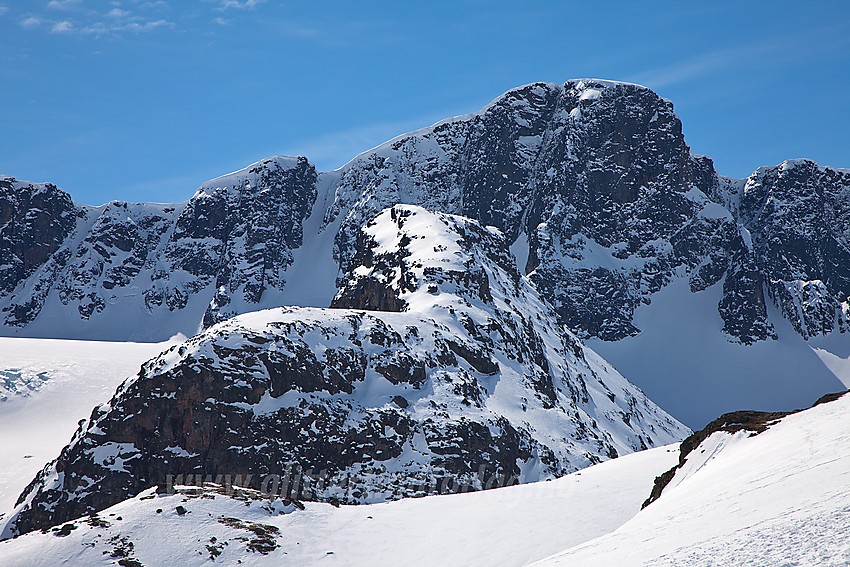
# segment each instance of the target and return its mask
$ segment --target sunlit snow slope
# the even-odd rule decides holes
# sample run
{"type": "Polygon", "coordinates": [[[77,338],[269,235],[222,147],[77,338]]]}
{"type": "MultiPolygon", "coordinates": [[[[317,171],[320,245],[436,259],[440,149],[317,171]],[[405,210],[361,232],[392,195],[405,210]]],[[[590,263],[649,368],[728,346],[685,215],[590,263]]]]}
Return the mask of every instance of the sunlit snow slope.
{"type": "Polygon", "coordinates": [[[75,527],[68,536],[36,532],[0,543],[0,564],[8,567],[69,566],[115,565],[115,550],[129,550],[128,556],[146,566],[172,565],[191,566],[240,564],[260,566],[307,565],[372,566],[379,565],[518,566],[611,531],[636,513],[655,476],[675,463],[677,453],[675,445],[635,453],[582,470],[556,480],[472,493],[418,498],[380,504],[336,507],[327,504],[307,502],[305,511],[277,502],[250,501],[249,505],[225,496],[188,499],[180,494],[152,496],[152,490],[101,512],[98,517],[111,525],[93,528],[87,520],[72,522],[75,527]],[[256,532],[231,526],[271,526],[280,532],[265,528],[277,547],[267,554],[249,550],[250,539],[257,539],[256,532]],[[211,549],[219,549],[222,554],[211,560],[211,549]],[[181,505],[189,512],[180,516],[175,510],[181,505]]]}
{"type": "Polygon", "coordinates": [[[94,406],[109,399],[122,380],[137,372],[142,362],[154,356],[170,343],[120,343],[40,339],[0,338],[0,515],[9,511],[17,497],[35,475],[68,441],[78,425],[78,421],[89,417],[94,406]]]}
{"type": "Polygon", "coordinates": [[[736,433],[715,432],[693,451],[661,496],[618,530],[541,562],[539,566],[626,565],[846,565],[850,562],[850,422],[850,395],[786,417],[757,436],[744,430],[736,433]]]}
{"type": "Polygon", "coordinates": [[[615,342],[587,339],[587,344],[612,364],[663,408],[694,429],[699,429],[720,414],[741,409],[756,409],[764,411],[784,411],[808,406],[826,392],[839,391],[850,385],[850,341],[846,335],[838,332],[805,340],[769,304],[768,313],[772,314],[777,338],[746,345],[729,341],[721,331],[723,322],[715,309],[721,295],[721,283],[692,294],[685,278],[674,281],[655,295],[651,305],[642,306],[636,312],[634,321],[643,331],[638,335],[615,342]]]}

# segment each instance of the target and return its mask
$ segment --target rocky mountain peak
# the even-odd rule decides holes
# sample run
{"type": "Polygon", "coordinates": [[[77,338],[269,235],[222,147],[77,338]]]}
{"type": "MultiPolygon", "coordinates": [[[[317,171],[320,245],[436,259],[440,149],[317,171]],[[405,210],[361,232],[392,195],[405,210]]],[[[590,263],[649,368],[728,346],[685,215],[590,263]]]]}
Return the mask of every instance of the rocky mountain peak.
{"type": "Polygon", "coordinates": [[[731,215],[701,214],[718,181],[709,158],[692,156],[682,136],[681,124],[670,103],[646,88],[625,83],[584,79],[560,85],[538,83],[511,90],[476,114],[453,119],[399,138],[358,157],[336,174],[334,200],[325,217],[327,225],[338,223],[334,254],[344,272],[348,269],[359,227],[382,208],[398,203],[411,203],[473,218],[500,229],[513,244],[526,250],[524,270],[553,305],[566,325],[583,335],[615,340],[640,332],[632,323],[634,310],[670,281],[680,268],[691,273],[694,290],[701,290],[722,280],[731,264],[735,266],[729,283],[731,308],[718,307],[726,320],[728,334],[746,343],[765,338],[771,334],[759,283],[744,255],[732,261],[744,244],[731,215]],[[736,310],[745,301],[755,301],[754,310],[743,317],[736,310]]]}
{"type": "Polygon", "coordinates": [[[485,228],[464,217],[432,212],[417,206],[396,205],[383,211],[361,230],[349,272],[331,306],[392,311],[420,310],[433,305],[451,306],[458,302],[493,302],[490,292],[491,284],[485,265],[492,264],[503,284],[518,287],[520,278],[514,260],[501,233],[495,228],[485,228]]]}
{"type": "MultiPolygon", "coordinates": [[[[12,177],[0,176],[0,300],[10,295],[20,283],[30,278],[37,269],[48,261],[59,249],[76,224],[77,211],[68,194],[49,183],[35,184],[17,180],[12,177]]],[[[28,297],[13,308],[7,306],[3,309],[8,319],[15,321],[26,318],[33,305],[32,298],[28,297]]]]}
{"type": "Polygon", "coordinates": [[[810,337],[848,329],[848,298],[850,294],[850,172],[820,166],[812,160],[798,159],[784,162],[778,166],[759,168],[746,182],[739,197],[741,221],[752,236],[753,251],[766,278],[768,292],[786,317],[803,337],[810,337]]]}

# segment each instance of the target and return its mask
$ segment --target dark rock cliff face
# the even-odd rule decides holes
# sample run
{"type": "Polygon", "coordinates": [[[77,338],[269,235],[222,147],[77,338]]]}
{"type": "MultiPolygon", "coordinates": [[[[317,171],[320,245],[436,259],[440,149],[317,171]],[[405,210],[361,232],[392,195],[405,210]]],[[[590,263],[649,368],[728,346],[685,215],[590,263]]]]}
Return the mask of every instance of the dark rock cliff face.
{"type": "Polygon", "coordinates": [[[165,250],[165,255],[176,269],[181,269],[196,277],[204,285],[214,281],[216,293],[204,316],[204,327],[247,310],[244,306],[259,303],[266,288],[282,289],[286,282],[283,274],[292,261],[292,250],[301,246],[303,239],[302,223],[310,213],[316,198],[316,169],[302,157],[283,164],[276,162],[261,162],[247,171],[248,175],[235,175],[207,183],[189,203],[177,220],[174,232],[165,250]],[[233,298],[239,306],[229,307],[233,298]]]}
{"type": "MultiPolygon", "coordinates": [[[[112,202],[95,210],[81,207],[81,213],[90,226],[86,234],[81,229],[77,234],[83,238],[76,243],[72,237],[67,250],[73,253],[65,268],[60,272],[53,287],[58,291],[61,303],[69,308],[69,314],[87,320],[102,313],[118,294],[125,295],[123,289],[136,285],[154,285],[154,277],[144,278],[158,264],[163,240],[167,237],[176,214],[176,207],[151,205],[139,206],[121,202],[112,202]]],[[[186,294],[179,290],[171,290],[168,303],[169,309],[179,309],[186,304],[186,294]]],[[[138,302],[147,298],[149,294],[142,292],[124,300],[138,302]]]]}
{"type": "Polygon", "coordinates": [[[850,294],[850,172],[821,167],[809,160],[793,160],[776,167],[761,168],[748,179],[740,195],[740,220],[751,233],[757,263],[767,285],[768,292],[797,331],[805,338],[829,333],[836,329],[847,331],[847,301],[850,294]]]}
{"type": "Polygon", "coordinates": [[[689,432],[560,327],[549,306],[517,272],[503,236],[468,219],[433,213],[417,207],[399,206],[385,211],[363,227],[356,258],[367,263],[352,267],[335,302],[352,307],[376,302],[362,281],[380,284],[380,296],[400,301],[401,312],[336,309],[284,308],[246,314],[219,324],[147,362],[137,376],[124,383],[110,402],[98,407],[57,459],[43,470],[21,496],[12,524],[19,534],[108,507],[153,485],[168,483],[168,475],[230,475],[257,489],[271,475],[311,470],[323,478],[301,497],[352,503],[373,502],[440,491],[475,490],[550,478],[621,454],[683,438],[689,432]]]}
{"type": "Polygon", "coordinates": [[[585,80],[562,85],[535,84],[510,91],[478,114],[451,121],[408,135],[358,158],[340,173],[334,206],[328,211],[327,222],[343,216],[336,242],[336,255],[344,269],[351,254],[356,228],[379,209],[397,202],[408,202],[468,216],[498,227],[509,239],[529,248],[525,271],[570,328],[583,335],[615,340],[640,332],[632,323],[633,311],[684,269],[695,292],[724,280],[724,298],[718,308],[731,338],[748,344],[774,335],[767,317],[760,275],[733,216],[710,198],[720,182],[710,159],[691,155],[671,103],[647,89],[634,85],[585,80]]]}
{"type": "Polygon", "coordinates": [[[130,337],[115,336],[113,321],[132,315],[142,329],[137,338],[162,340],[178,332],[194,333],[202,322],[207,326],[232,314],[247,311],[261,301],[266,290],[280,291],[286,283],[283,274],[292,261],[292,251],[303,243],[302,223],[310,213],[316,198],[316,171],[304,158],[272,158],[230,175],[205,183],[188,203],[177,205],[136,204],[116,201],[100,207],[73,204],[68,195],[51,185],[25,185],[5,178],[0,199],[0,250],[4,268],[0,274],[0,300],[7,328],[26,327],[36,321],[49,294],[53,293],[52,316],[64,320],[69,329],[57,328],[56,333],[110,339],[130,337]]]}
{"type": "Polygon", "coordinates": [[[21,296],[17,302],[3,307],[3,317],[8,324],[19,324],[31,320],[43,304],[47,293],[45,286],[36,282],[30,286],[25,286],[39,267],[52,274],[67,262],[67,254],[56,254],[76,225],[78,211],[68,195],[51,184],[32,184],[18,181],[10,177],[0,177],[0,300],[7,298],[22,286],[21,296]]]}
{"type": "MultiPolygon", "coordinates": [[[[160,334],[133,338],[162,339],[178,331],[189,333],[255,307],[285,304],[293,250],[320,231],[334,231],[333,253],[343,276],[355,262],[359,228],[385,208],[402,202],[471,218],[500,229],[524,260],[520,267],[556,310],[562,322],[581,336],[615,341],[639,333],[633,313],[675,278],[686,278],[695,293],[720,284],[723,295],[716,306],[729,340],[747,344],[776,337],[766,304],[773,301],[804,338],[847,328],[848,263],[848,173],[799,161],[759,170],[745,182],[718,177],[709,158],[691,154],[671,102],[638,85],[587,79],[558,84],[532,84],[509,91],[481,111],[405,135],[358,157],[340,170],[322,175],[322,200],[318,200],[316,170],[303,158],[272,158],[205,184],[187,204],[166,206],[114,203],[98,208],[76,205],[51,185],[37,191],[5,180],[1,220],[5,222],[0,252],[10,259],[1,266],[0,301],[5,329],[13,334],[42,333],[36,319],[52,291],[51,314],[77,324],[64,331],[67,336],[116,335],[107,319],[143,312],[160,334]],[[316,202],[324,222],[304,236],[303,224],[316,202]]],[[[393,310],[402,308],[363,280],[374,302],[363,307],[393,310]]]]}

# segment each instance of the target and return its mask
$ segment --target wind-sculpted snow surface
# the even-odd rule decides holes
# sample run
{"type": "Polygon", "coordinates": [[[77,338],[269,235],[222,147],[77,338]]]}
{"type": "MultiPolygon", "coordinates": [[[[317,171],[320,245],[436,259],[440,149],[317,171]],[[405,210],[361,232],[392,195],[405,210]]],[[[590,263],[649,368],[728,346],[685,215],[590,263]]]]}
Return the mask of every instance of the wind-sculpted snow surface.
{"type": "Polygon", "coordinates": [[[316,480],[301,495],[324,501],[367,503],[437,492],[473,490],[553,478],[615,456],[682,439],[689,431],[659,408],[560,325],[551,308],[516,270],[505,240],[497,230],[465,218],[399,205],[384,211],[361,229],[352,265],[332,309],[282,308],[242,315],[219,324],[144,364],[138,376],[124,383],[110,402],[97,408],[57,459],[46,467],[21,496],[6,533],[31,531],[110,506],[155,485],[166,485],[178,475],[223,475],[266,490],[268,482],[286,482],[293,470],[316,480]]]}

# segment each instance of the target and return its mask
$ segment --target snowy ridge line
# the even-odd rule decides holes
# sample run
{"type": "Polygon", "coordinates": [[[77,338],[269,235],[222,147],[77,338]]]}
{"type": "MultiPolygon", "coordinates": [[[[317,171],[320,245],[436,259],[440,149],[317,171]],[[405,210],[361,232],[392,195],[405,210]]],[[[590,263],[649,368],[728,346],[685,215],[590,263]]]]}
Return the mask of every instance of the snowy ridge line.
{"type": "Polygon", "coordinates": [[[496,98],[478,111],[442,119],[429,126],[403,133],[358,154],[341,166],[326,173],[341,173],[362,158],[375,154],[380,154],[382,149],[391,147],[396,143],[407,138],[431,134],[436,129],[447,124],[462,122],[467,122],[487,113],[505,97],[515,92],[525,91],[537,87],[562,90],[571,85],[576,84],[592,83],[604,87],[610,87],[625,86],[648,90],[650,89],[640,84],[606,79],[588,78],[577,78],[570,80],[563,84],[551,82],[534,82],[512,88],[496,98]]]}
{"type": "Polygon", "coordinates": [[[298,158],[305,159],[304,156],[289,156],[277,155],[264,158],[247,166],[204,182],[196,191],[192,198],[196,198],[202,194],[209,195],[213,194],[217,190],[224,188],[228,188],[232,189],[249,184],[255,183],[261,178],[256,173],[272,163],[281,169],[286,170],[294,169],[298,164],[298,158]]]}
{"type": "Polygon", "coordinates": [[[847,564],[850,498],[846,489],[850,433],[846,419],[850,398],[842,392],[825,396],[809,409],[793,412],[775,420],[754,418],[750,425],[757,430],[712,431],[698,444],[662,495],[615,531],[573,547],[535,564],[580,566],[605,564],[680,565],[685,567],[710,564],[780,565],[791,562],[803,565],[842,565],[847,564]]]}
{"type": "MultiPolygon", "coordinates": [[[[679,463],[672,468],[656,478],[651,494],[643,504],[641,508],[645,508],[653,502],[660,498],[664,490],[674,478],[678,470],[684,467],[689,455],[703,443],[711,435],[718,432],[733,434],[741,431],[750,432],[750,436],[758,435],[777,423],[783,418],[807,410],[800,409],[784,412],[761,412],[749,410],[741,410],[724,414],[710,423],[704,428],[693,433],[680,443],[679,463]]],[[[847,394],[850,390],[826,394],[813,403],[810,409],[822,404],[832,402],[847,394]]]]}
{"type": "MultiPolygon", "coordinates": [[[[0,227],[0,317],[11,317],[28,331],[66,320],[60,304],[89,323],[134,312],[117,304],[142,294],[144,311],[196,330],[202,313],[205,331],[152,359],[81,423],[70,444],[32,480],[5,521],[4,537],[27,531],[5,550],[72,537],[78,553],[111,553],[95,540],[109,526],[80,526],[74,518],[139,511],[149,525],[159,520],[151,501],[168,502],[169,522],[202,514],[233,543],[248,537],[271,557],[283,544],[272,535],[285,524],[263,523],[266,516],[344,518],[315,502],[303,508],[274,500],[238,517],[232,499],[196,506],[175,503],[186,494],[152,494],[152,488],[209,471],[237,477],[267,494],[379,506],[381,501],[533,481],[539,493],[596,462],[616,467],[621,455],[682,438],[689,431],[609,365],[662,388],[647,395],[692,424],[747,395],[763,406],[787,409],[832,389],[829,381],[847,370],[850,269],[850,175],[806,160],[790,160],[741,180],[717,177],[710,159],[690,153],[671,104],[647,89],[591,80],[521,87],[492,102],[484,111],[403,136],[329,174],[318,174],[304,158],[270,158],[211,182],[180,210],[115,203],[81,210],[59,191],[0,179],[0,218],[10,220],[0,227]],[[22,273],[34,301],[3,303],[6,286],[22,273]],[[14,248],[20,226],[48,227],[26,255],[14,248]],[[322,308],[274,307],[321,287],[309,300],[322,308]],[[690,317],[698,334],[681,332],[690,317]],[[55,274],[68,276],[52,289],[55,274]]],[[[643,511],[636,511],[650,484],[635,490],[613,516],[626,523],[562,545],[566,564],[660,563],[666,560],[777,563],[777,557],[803,557],[808,564],[847,562],[849,530],[847,399],[836,394],[807,411],[728,414],[682,444],[679,463],[662,476],[643,511]]],[[[210,561],[225,551],[213,540],[200,546],[195,527],[184,550],[210,561]]],[[[517,565],[539,559],[525,544],[512,558],[517,565]]],[[[460,499],[491,497],[482,491],[451,496],[460,499]]],[[[501,488],[517,496],[523,485],[501,488]]],[[[131,537],[117,528],[108,537],[131,537]]]]}

